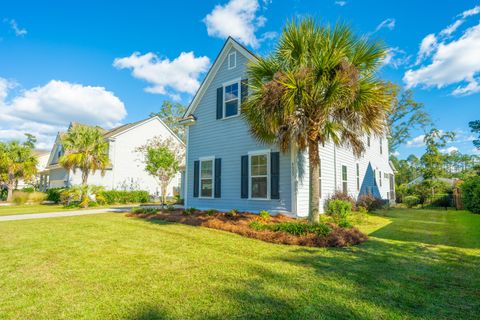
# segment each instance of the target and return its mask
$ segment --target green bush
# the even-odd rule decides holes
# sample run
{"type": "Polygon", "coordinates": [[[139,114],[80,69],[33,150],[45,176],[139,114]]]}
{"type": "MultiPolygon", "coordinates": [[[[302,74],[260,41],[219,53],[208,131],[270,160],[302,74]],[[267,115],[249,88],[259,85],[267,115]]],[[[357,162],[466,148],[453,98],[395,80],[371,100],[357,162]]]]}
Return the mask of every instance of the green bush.
{"type": "Polygon", "coordinates": [[[28,193],[31,193],[35,191],[34,187],[24,187],[24,188],[20,190],[20,191],[28,193]]]}
{"type": "Polygon", "coordinates": [[[326,202],[325,204],[326,204],[325,208],[328,208],[328,205],[330,201],[336,200],[340,200],[348,202],[351,204],[351,210],[355,210],[356,208],[356,202],[354,198],[347,193],[345,193],[341,191],[337,191],[333,193],[326,202]]]}
{"type": "Polygon", "coordinates": [[[104,190],[98,194],[104,199],[105,203],[110,205],[115,204],[140,203],[145,203],[149,201],[149,195],[147,191],[134,191],[112,190],[104,190]]]}
{"type": "Polygon", "coordinates": [[[451,207],[452,205],[452,196],[448,194],[436,194],[435,196],[431,198],[430,205],[432,207],[445,207],[443,208],[451,207]]]}
{"type": "Polygon", "coordinates": [[[208,209],[210,210],[206,210],[204,213],[209,216],[211,216],[218,213],[219,212],[215,209],[208,209]]]}
{"type": "Polygon", "coordinates": [[[134,208],[130,211],[133,213],[142,214],[156,214],[159,210],[157,208],[147,207],[136,207],[138,208],[134,208]]]}
{"type": "Polygon", "coordinates": [[[403,202],[408,208],[411,208],[419,204],[420,204],[421,200],[418,196],[412,195],[404,197],[403,202]]]}
{"type": "Polygon", "coordinates": [[[270,217],[270,213],[269,212],[265,210],[261,210],[259,213],[259,217],[264,221],[269,221],[270,217]]]}
{"type": "Polygon", "coordinates": [[[461,186],[461,190],[462,200],[464,208],[474,213],[480,214],[480,176],[477,176],[466,179],[461,186]]]}
{"type": "Polygon", "coordinates": [[[228,218],[232,218],[238,215],[238,210],[236,209],[232,209],[230,210],[226,212],[225,211],[225,216],[228,218]]]}
{"type": "Polygon", "coordinates": [[[351,202],[344,200],[329,200],[327,205],[327,209],[326,211],[327,215],[331,216],[333,220],[336,224],[339,224],[344,222],[347,221],[352,209],[352,205],[351,202]]]}
{"type": "Polygon", "coordinates": [[[0,201],[5,201],[7,199],[8,191],[7,189],[0,189],[0,201]]]}
{"type": "Polygon", "coordinates": [[[46,200],[49,201],[56,202],[54,203],[59,203],[61,200],[61,193],[66,189],[64,188],[52,188],[47,190],[47,196],[46,200]]]}
{"type": "Polygon", "coordinates": [[[25,204],[28,200],[28,198],[29,194],[26,192],[18,191],[14,191],[12,197],[12,201],[17,205],[25,204]]]}
{"type": "Polygon", "coordinates": [[[196,212],[197,210],[196,208],[192,207],[188,208],[187,208],[181,213],[184,215],[190,215],[196,212]]]}
{"type": "Polygon", "coordinates": [[[175,209],[176,208],[172,205],[168,205],[167,207],[167,211],[174,211],[175,209]]]}
{"type": "Polygon", "coordinates": [[[249,224],[252,229],[257,231],[268,230],[276,232],[285,232],[293,235],[300,236],[305,235],[309,233],[314,233],[320,236],[325,236],[329,234],[331,230],[328,225],[324,224],[310,224],[294,222],[286,222],[270,224],[265,224],[258,221],[253,221],[249,224]]]}

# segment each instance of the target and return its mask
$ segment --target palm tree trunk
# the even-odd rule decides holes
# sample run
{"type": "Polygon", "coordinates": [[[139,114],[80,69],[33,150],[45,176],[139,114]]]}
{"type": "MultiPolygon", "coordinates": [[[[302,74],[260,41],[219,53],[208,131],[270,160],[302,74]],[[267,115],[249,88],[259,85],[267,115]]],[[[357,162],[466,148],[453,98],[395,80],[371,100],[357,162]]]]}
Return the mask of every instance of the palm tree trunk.
{"type": "Polygon", "coordinates": [[[8,189],[7,196],[7,202],[11,202],[13,199],[13,191],[15,187],[15,185],[14,174],[10,172],[8,174],[7,191],[8,189]]]}
{"type": "Polygon", "coordinates": [[[308,146],[309,154],[309,179],[310,183],[309,190],[309,219],[311,223],[319,223],[320,219],[319,214],[319,151],[318,142],[310,141],[308,146]]]}
{"type": "Polygon", "coordinates": [[[82,170],[82,187],[83,185],[82,192],[81,203],[84,203],[83,207],[88,207],[88,202],[86,201],[88,197],[88,189],[86,188],[88,180],[88,169],[86,170],[82,170]]]}

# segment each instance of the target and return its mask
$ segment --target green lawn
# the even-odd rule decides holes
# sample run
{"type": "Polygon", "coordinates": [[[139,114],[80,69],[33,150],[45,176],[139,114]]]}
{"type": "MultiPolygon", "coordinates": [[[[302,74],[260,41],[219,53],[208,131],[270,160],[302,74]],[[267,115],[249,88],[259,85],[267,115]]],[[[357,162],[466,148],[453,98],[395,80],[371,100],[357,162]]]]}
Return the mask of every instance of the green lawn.
{"type": "Polygon", "coordinates": [[[396,209],[372,215],[362,227],[372,238],[358,247],[330,249],[322,249],[270,244],[220,231],[177,224],[157,223],[125,217],[121,214],[110,214],[5,222],[0,222],[0,318],[13,319],[231,319],[477,319],[480,312],[480,216],[464,212],[396,209]]]}
{"type": "MultiPolygon", "coordinates": [[[[64,211],[79,210],[84,210],[81,208],[66,208],[62,205],[12,205],[8,206],[0,206],[0,216],[14,215],[21,214],[33,214],[37,213],[56,212],[64,211]]],[[[94,209],[105,208],[109,206],[98,206],[96,207],[84,208],[87,209],[94,209]]]]}

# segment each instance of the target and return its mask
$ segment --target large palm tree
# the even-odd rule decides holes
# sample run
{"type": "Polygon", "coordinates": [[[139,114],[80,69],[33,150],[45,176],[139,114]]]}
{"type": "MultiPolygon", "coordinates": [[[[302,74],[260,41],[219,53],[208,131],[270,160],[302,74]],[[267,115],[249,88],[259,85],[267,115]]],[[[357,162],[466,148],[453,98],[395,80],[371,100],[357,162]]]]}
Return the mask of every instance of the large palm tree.
{"type": "MultiPolygon", "coordinates": [[[[66,133],[61,136],[61,143],[65,153],[60,157],[59,162],[65,169],[76,171],[77,169],[81,171],[82,183],[83,190],[85,190],[88,182],[88,176],[99,169],[103,177],[110,163],[108,156],[108,143],[103,135],[104,131],[99,128],[76,124],[72,126],[66,133]]],[[[84,199],[88,196],[85,191],[82,197],[82,203],[85,203],[84,199]]]]}
{"type": "Polygon", "coordinates": [[[309,215],[311,223],[319,222],[319,186],[317,182],[319,178],[319,143],[333,142],[337,146],[350,147],[356,156],[361,155],[365,149],[364,142],[365,135],[384,135],[386,130],[386,118],[391,102],[390,95],[384,82],[377,78],[376,73],[387,51],[383,45],[363,37],[356,37],[348,26],[339,24],[334,27],[321,26],[311,19],[307,18],[297,22],[293,21],[287,24],[273,53],[265,58],[260,58],[250,63],[248,67],[250,96],[242,106],[243,115],[250,125],[251,133],[262,143],[277,143],[282,151],[287,152],[293,145],[300,151],[308,150],[309,161],[310,193],[309,215]]]}

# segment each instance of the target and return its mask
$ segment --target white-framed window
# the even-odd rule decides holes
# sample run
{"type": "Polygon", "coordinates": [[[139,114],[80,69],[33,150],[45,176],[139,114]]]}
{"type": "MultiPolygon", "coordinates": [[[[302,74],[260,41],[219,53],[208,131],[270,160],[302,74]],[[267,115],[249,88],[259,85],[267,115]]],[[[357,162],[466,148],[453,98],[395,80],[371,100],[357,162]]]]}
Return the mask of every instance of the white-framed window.
{"type": "Polygon", "coordinates": [[[367,136],[367,145],[369,148],[371,144],[371,140],[370,136],[367,136]]]}
{"type": "Polygon", "coordinates": [[[342,189],[343,193],[348,193],[348,182],[347,167],[346,165],[342,165],[342,189]]]}
{"type": "Polygon", "coordinates": [[[214,157],[208,157],[199,159],[200,163],[200,174],[199,192],[200,198],[213,198],[214,182],[214,157]]]}
{"type": "Polygon", "coordinates": [[[359,163],[356,163],[356,181],[357,191],[361,190],[360,189],[360,176],[359,163]]]}
{"type": "Polygon", "coordinates": [[[380,147],[380,154],[383,154],[383,139],[381,138],[379,139],[380,147]]]}
{"type": "Polygon", "coordinates": [[[230,53],[229,52],[228,59],[228,69],[232,69],[236,67],[236,53],[235,51],[230,53]]]}
{"type": "Polygon", "coordinates": [[[319,169],[318,167],[319,173],[319,198],[322,198],[322,162],[320,158],[319,160],[319,169]]]}
{"type": "Polygon", "coordinates": [[[224,90],[223,97],[224,98],[223,105],[223,118],[227,118],[239,115],[240,98],[241,90],[240,80],[233,81],[235,82],[228,83],[223,86],[224,90]]]}
{"type": "Polygon", "coordinates": [[[249,152],[249,199],[269,199],[270,195],[270,151],[259,151],[257,152],[249,152]]]}

